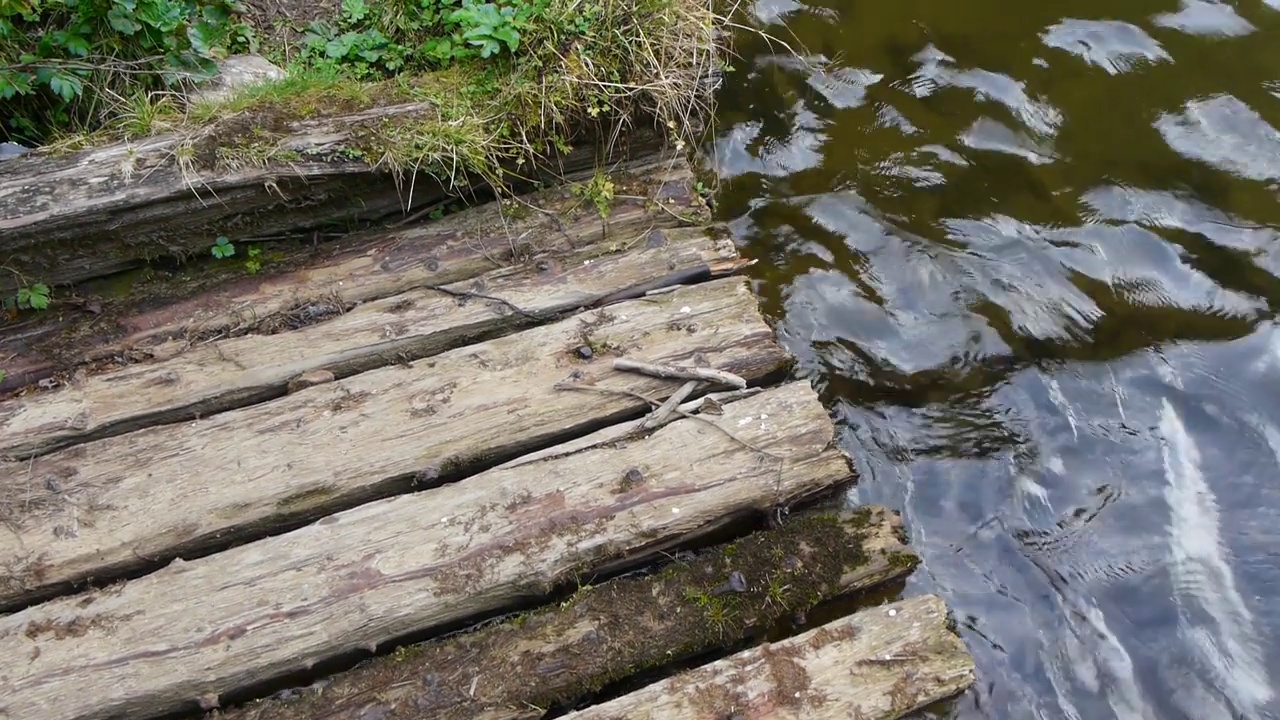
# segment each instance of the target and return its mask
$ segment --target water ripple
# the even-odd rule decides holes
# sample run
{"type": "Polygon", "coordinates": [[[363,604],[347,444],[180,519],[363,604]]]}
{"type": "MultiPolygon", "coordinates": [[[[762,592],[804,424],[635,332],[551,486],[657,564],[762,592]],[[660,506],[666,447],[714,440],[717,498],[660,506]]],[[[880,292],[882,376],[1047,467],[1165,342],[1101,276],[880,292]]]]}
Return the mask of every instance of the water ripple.
{"type": "Polygon", "coordinates": [[[1121,74],[1144,64],[1171,61],[1171,57],[1162,46],[1137,26],[1124,22],[1069,19],[1049,27],[1040,38],[1046,46],[1063,50],[1078,56],[1091,64],[1102,68],[1112,74],[1121,74]]]}
{"type": "Polygon", "coordinates": [[[723,182],[716,206],[749,257],[757,257],[755,286],[783,341],[832,407],[860,480],[849,499],[899,507],[924,563],[907,590],[943,594],[979,667],[979,685],[931,717],[952,720],[1280,720],[1280,482],[1280,194],[1280,77],[1274,64],[1280,2],[1051,0],[1017,6],[996,0],[879,3],[766,0],[756,7],[814,53],[803,60],[785,57],[750,33],[740,35],[754,69],[726,75],[714,162],[723,182]]]}
{"type": "Polygon", "coordinates": [[[1280,180],[1280,133],[1251,108],[1233,96],[1225,94],[1186,103],[1183,113],[1162,115],[1154,124],[1170,147],[1184,156],[1249,179],[1260,180],[1280,180]]]}
{"type": "Polygon", "coordinates": [[[1156,15],[1152,20],[1158,26],[1175,29],[1189,34],[1207,36],[1237,37],[1253,33],[1256,28],[1246,20],[1238,15],[1233,7],[1227,4],[1208,0],[1181,0],[1181,9],[1175,13],[1164,13],[1156,15]]]}

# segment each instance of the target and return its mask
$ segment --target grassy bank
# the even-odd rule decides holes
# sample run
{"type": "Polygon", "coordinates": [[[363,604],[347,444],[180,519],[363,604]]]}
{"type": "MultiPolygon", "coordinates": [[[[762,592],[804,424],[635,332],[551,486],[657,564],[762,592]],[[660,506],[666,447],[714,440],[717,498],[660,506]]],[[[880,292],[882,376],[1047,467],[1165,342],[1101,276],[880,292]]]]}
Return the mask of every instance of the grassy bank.
{"type": "Polygon", "coordinates": [[[448,179],[464,174],[491,178],[500,166],[566,147],[580,127],[593,123],[617,133],[639,118],[655,119],[680,140],[688,137],[702,118],[710,95],[702,84],[714,70],[717,20],[706,0],[504,0],[498,4],[462,0],[411,0],[319,2],[255,0],[96,0],[16,0],[0,5],[0,95],[5,101],[4,130],[8,139],[66,150],[169,133],[189,135],[190,161],[227,167],[302,160],[279,142],[300,121],[350,116],[348,137],[326,151],[331,158],[363,159],[380,168],[426,170],[448,179]],[[286,70],[286,78],[243,90],[225,100],[187,102],[188,91],[210,74],[218,57],[255,50],[286,70]],[[367,111],[405,105],[401,112],[367,111]]]}

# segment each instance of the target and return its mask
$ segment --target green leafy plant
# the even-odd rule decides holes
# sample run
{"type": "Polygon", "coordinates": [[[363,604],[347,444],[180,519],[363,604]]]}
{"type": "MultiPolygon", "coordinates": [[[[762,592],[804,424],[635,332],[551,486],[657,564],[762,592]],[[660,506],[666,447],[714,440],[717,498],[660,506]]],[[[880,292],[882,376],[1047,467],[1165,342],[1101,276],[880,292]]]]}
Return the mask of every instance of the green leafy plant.
{"type": "Polygon", "coordinates": [[[602,172],[598,171],[589,182],[575,187],[573,191],[577,195],[592,202],[595,206],[602,219],[607,218],[615,195],[615,184],[602,172]]]}
{"type": "Polygon", "coordinates": [[[235,255],[235,246],[224,236],[219,236],[215,241],[211,249],[212,254],[215,258],[224,259],[229,258],[235,255]]]}
{"type": "Polygon", "coordinates": [[[468,44],[477,48],[482,58],[488,58],[501,52],[504,48],[513,53],[518,49],[520,41],[520,29],[524,24],[513,7],[500,7],[492,3],[477,4],[466,1],[462,7],[449,14],[449,21],[455,23],[461,28],[461,37],[468,44]]]}
{"type": "Polygon", "coordinates": [[[51,301],[51,288],[45,283],[36,283],[31,285],[20,287],[14,295],[5,300],[4,304],[7,309],[14,310],[26,309],[39,310],[47,310],[51,301]]]}
{"type": "Polygon", "coordinates": [[[258,273],[262,268],[263,262],[261,258],[262,250],[260,246],[252,246],[247,251],[248,258],[244,261],[244,266],[247,272],[252,275],[258,273]]]}
{"type": "Polygon", "coordinates": [[[49,286],[41,283],[37,283],[28,287],[20,288],[17,294],[18,306],[38,310],[44,310],[48,308],[50,303],[50,296],[51,292],[49,286]]]}
{"type": "Polygon", "coordinates": [[[378,28],[369,26],[370,9],[363,0],[343,0],[341,13],[335,25],[322,20],[314,21],[308,25],[304,36],[304,56],[315,61],[339,64],[353,68],[357,76],[367,76],[382,73],[391,73],[403,68],[408,50],[405,46],[393,41],[378,28]]]}
{"type": "Polygon", "coordinates": [[[472,58],[488,59],[504,53],[514,54],[521,47],[522,33],[545,7],[547,0],[518,0],[513,4],[481,3],[470,0],[409,0],[397,12],[380,7],[376,13],[362,0],[343,0],[340,16],[334,22],[314,21],[306,28],[304,56],[313,62],[336,64],[351,69],[357,77],[393,74],[410,67],[433,68],[472,58]]]}
{"type": "Polygon", "coordinates": [[[14,139],[38,142],[54,130],[91,124],[111,97],[130,97],[140,90],[164,89],[188,79],[206,77],[216,71],[215,61],[240,44],[254,44],[248,27],[234,18],[245,9],[238,0],[0,0],[0,100],[4,101],[7,121],[2,133],[14,139]]]}

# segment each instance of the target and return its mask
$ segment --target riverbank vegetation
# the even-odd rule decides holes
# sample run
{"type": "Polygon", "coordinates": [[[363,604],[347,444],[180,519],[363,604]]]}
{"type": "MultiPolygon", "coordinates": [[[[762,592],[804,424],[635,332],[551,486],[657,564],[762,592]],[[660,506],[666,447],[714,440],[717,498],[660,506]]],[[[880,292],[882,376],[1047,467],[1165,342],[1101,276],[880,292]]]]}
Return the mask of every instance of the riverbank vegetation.
{"type": "Polygon", "coordinates": [[[66,150],[169,133],[190,134],[192,147],[216,145],[216,152],[198,157],[228,166],[300,159],[279,141],[292,123],[404,105],[403,112],[377,113],[327,153],[335,157],[368,159],[375,166],[432,171],[443,176],[492,175],[506,161],[564,149],[583,125],[601,124],[614,134],[640,118],[656,121],[683,141],[702,115],[710,96],[703,85],[714,72],[716,20],[709,6],[697,0],[419,0],[288,2],[257,0],[7,0],[0,4],[0,91],[5,139],[66,150]],[[218,60],[237,53],[259,53],[284,69],[285,77],[204,102],[189,92],[216,72],[218,60]]]}

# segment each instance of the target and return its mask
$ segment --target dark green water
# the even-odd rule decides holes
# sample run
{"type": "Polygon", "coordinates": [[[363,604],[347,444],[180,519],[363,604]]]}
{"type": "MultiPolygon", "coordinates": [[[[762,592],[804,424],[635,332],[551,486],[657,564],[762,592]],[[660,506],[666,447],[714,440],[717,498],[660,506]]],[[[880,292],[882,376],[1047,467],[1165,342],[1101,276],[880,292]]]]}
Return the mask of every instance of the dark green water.
{"type": "Polygon", "coordinates": [[[851,500],[900,507],[925,562],[906,592],[938,592],[951,605],[980,668],[979,684],[943,714],[958,718],[1253,720],[1280,715],[1280,232],[1280,0],[1141,0],[1016,3],[991,0],[759,0],[745,12],[749,24],[797,46],[804,63],[747,29],[737,33],[738,63],[721,88],[715,141],[706,151],[721,180],[718,209],[749,256],[759,258],[757,285],[784,341],[824,393],[861,474],[851,500]]]}

